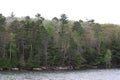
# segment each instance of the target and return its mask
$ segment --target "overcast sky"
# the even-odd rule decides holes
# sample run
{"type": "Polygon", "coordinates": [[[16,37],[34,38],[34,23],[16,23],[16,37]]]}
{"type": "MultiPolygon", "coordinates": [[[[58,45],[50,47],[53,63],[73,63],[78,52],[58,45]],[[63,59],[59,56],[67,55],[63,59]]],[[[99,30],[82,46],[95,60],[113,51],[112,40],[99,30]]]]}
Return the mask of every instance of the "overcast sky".
{"type": "Polygon", "coordinates": [[[86,18],[89,19],[95,19],[96,22],[103,23],[111,23],[120,24],[120,0],[0,0],[0,13],[1,13],[5,16],[9,16],[12,11],[14,12],[17,17],[28,16],[26,15],[33,17],[36,13],[40,13],[41,15],[47,19],[50,19],[56,16],[57,17],[59,18],[60,14],[65,13],[69,17],[68,19],[74,20],[78,20],[80,19],[85,20],[86,18]]]}

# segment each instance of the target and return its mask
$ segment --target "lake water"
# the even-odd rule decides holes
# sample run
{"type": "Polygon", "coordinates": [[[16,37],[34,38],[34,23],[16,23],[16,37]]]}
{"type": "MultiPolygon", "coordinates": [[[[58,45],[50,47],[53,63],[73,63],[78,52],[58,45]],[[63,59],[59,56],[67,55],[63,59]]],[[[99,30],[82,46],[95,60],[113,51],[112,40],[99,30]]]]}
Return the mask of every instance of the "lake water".
{"type": "Polygon", "coordinates": [[[76,70],[68,71],[70,70],[66,71],[27,71],[23,72],[22,70],[22,72],[16,71],[1,71],[0,74],[0,80],[120,80],[120,69],[96,69],[96,70],[94,69],[92,70],[76,70]]]}

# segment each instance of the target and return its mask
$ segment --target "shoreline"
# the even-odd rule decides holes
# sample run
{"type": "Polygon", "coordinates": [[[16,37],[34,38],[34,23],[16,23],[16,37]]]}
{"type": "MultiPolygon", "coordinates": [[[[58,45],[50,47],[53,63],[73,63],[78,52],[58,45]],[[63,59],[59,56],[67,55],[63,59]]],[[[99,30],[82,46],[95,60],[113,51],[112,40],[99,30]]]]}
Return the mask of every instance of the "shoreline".
{"type": "Polygon", "coordinates": [[[70,66],[68,66],[60,67],[62,66],[58,67],[44,67],[30,68],[16,68],[18,67],[14,68],[0,68],[0,71],[47,71],[52,70],[50,71],[54,70],[52,71],[66,70],[78,70],[91,69],[109,69],[120,68],[120,65],[116,65],[116,66],[107,67],[103,66],[98,67],[100,66],[86,66],[74,67],[74,68],[70,66]]]}

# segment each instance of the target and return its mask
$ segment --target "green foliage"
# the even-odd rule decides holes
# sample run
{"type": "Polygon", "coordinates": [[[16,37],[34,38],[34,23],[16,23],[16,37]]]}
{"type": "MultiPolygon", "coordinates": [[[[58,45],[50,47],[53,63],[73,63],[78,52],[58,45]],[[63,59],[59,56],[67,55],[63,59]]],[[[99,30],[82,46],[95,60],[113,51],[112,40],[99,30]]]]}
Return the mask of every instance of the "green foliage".
{"type": "Polygon", "coordinates": [[[61,14],[61,16],[60,21],[63,23],[61,24],[65,24],[68,23],[67,19],[67,15],[65,14],[61,14]]]}
{"type": "Polygon", "coordinates": [[[11,63],[11,67],[17,67],[18,66],[18,62],[17,49],[17,48],[15,39],[16,35],[12,33],[10,34],[11,38],[10,45],[9,44],[10,48],[9,46],[10,59],[11,63]]]}
{"type": "Polygon", "coordinates": [[[10,65],[11,61],[12,60],[5,58],[1,58],[0,61],[1,62],[0,65],[1,68],[11,68],[11,63],[10,65]]]}
{"type": "Polygon", "coordinates": [[[104,60],[106,67],[110,67],[111,65],[112,58],[112,54],[110,49],[107,49],[107,50],[104,56],[104,60]]]}
{"type": "Polygon", "coordinates": [[[76,31],[81,35],[83,32],[83,28],[82,28],[80,23],[77,21],[76,20],[73,24],[72,30],[75,31],[76,31]]]}
{"type": "Polygon", "coordinates": [[[74,68],[77,67],[81,67],[82,65],[97,66],[103,66],[108,67],[116,65],[120,65],[120,27],[119,25],[107,24],[102,24],[94,23],[96,22],[92,19],[85,22],[81,20],[79,21],[70,21],[66,15],[67,14],[62,14],[59,18],[55,17],[51,20],[46,20],[38,13],[39,14],[35,14],[36,18],[31,18],[28,16],[21,18],[12,19],[15,17],[10,17],[12,21],[7,21],[8,19],[1,14],[0,15],[0,68],[13,68],[11,67],[28,68],[26,69],[37,67],[41,67],[46,66],[44,67],[65,66],[69,66],[74,68]]]}
{"type": "Polygon", "coordinates": [[[4,25],[5,23],[6,18],[1,14],[0,15],[0,26],[4,25]]]}

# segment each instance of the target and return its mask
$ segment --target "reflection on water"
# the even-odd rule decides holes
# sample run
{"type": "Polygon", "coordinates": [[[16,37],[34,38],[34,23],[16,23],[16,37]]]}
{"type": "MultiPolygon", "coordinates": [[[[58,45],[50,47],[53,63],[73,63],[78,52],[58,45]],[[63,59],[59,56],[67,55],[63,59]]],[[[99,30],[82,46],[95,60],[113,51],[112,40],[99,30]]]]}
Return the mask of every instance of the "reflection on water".
{"type": "Polygon", "coordinates": [[[0,72],[0,80],[119,80],[120,78],[120,70],[118,69],[97,69],[99,70],[95,69],[97,70],[87,70],[71,71],[40,71],[38,72],[32,71],[18,72],[20,71],[15,72],[11,71],[13,72],[9,71],[11,72],[6,71],[8,72],[1,71],[3,72],[0,72]]]}

